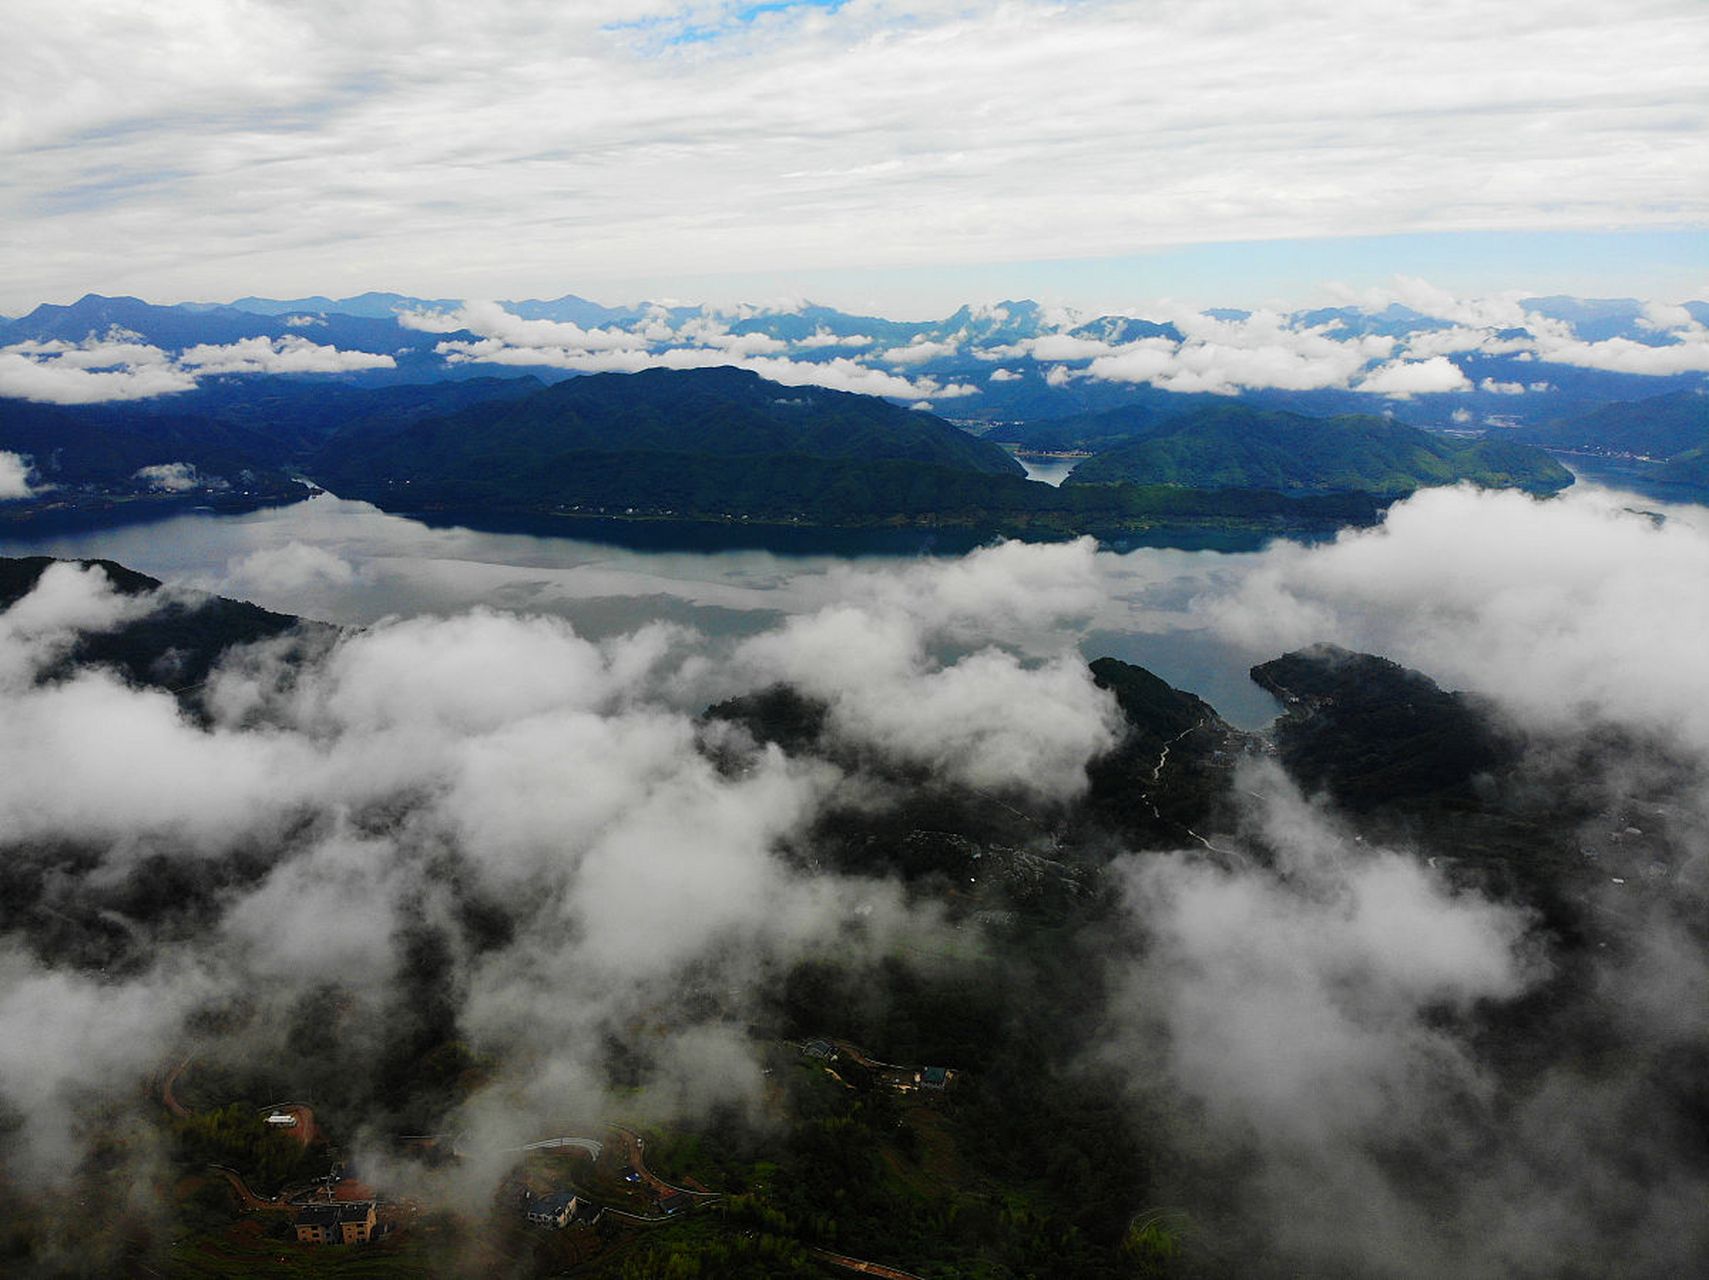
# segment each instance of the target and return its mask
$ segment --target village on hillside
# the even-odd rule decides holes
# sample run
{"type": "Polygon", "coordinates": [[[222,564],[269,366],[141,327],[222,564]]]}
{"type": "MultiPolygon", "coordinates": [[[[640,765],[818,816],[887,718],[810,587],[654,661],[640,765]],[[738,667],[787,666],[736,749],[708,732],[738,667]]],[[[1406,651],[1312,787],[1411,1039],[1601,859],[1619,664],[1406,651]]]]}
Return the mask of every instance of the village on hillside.
{"type": "MultiPolygon", "coordinates": [[[[198,1081],[197,1061],[192,1055],[165,1070],[158,1083],[159,1097],[190,1165],[197,1155],[209,1157],[197,1167],[186,1167],[176,1187],[182,1201],[200,1208],[200,1231],[178,1242],[172,1258],[189,1274],[264,1273],[274,1263],[294,1275],[292,1257],[326,1261],[359,1254],[402,1275],[435,1271],[445,1249],[474,1254],[508,1270],[550,1272],[624,1254],[649,1234],[696,1216],[741,1236],[746,1223],[767,1221],[762,1186],[745,1181],[733,1194],[706,1184],[690,1170],[701,1142],[657,1125],[643,1130],[614,1122],[537,1139],[500,1153],[507,1168],[484,1203],[444,1204],[370,1180],[345,1134],[329,1130],[306,1100],[196,1108],[209,1089],[198,1081]]],[[[769,1046],[769,1106],[787,1107],[787,1085],[900,1101],[917,1109],[942,1106],[963,1074],[954,1068],[882,1062],[846,1039],[816,1037],[769,1046]]],[[[475,1140],[463,1133],[395,1135],[388,1167],[445,1170],[478,1155],[489,1166],[494,1152],[465,1148],[475,1140]]],[[[819,1248],[804,1250],[803,1257],[827,1271],[912,1279],[912,1272],[819,1248]]]]}

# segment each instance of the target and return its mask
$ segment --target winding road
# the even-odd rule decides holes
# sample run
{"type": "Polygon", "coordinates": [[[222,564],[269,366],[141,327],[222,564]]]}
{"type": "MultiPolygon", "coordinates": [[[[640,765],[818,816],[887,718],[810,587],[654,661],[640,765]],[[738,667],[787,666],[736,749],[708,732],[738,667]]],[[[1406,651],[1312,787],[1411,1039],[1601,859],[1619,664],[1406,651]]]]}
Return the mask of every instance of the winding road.
{"type": "Polygon", "coordinates": [[[211,1165],[210,1169],[224,1177],[231,1186],[245,1210],[265,1210],[290,1211],[297,1207],[284,1195],[268,1198],[260,1196],[251,1189],[237,1171],[225,1166],[211,1165]]]}
{"type": "Polygon", "coordinates": [[[511,1150],[519,1152],[565,1148],[576,1148],[587,1152],[596,1162],[603,1152],[603,1144],[596,1140],[578,1137],[556,1137],[539,1140],[511,1150]]]}
{"type": "Polygon", "coordinates": [[[820,1260],[838,1268],[861,1274],[881,1277],[885,1280],[923,1280],[915,1274],[880,1264],[830,1252],[822,1249],[813,1249],[809,1252],[820,1260]]]}
{"type": "Polygon", "coordinates": [[[661,1196],[674,1193],[686,1195],[698,1203],[709,1203],[721,1198],[720,1193],[692,1189],[671,1184],[658,1177],[646,1167],[644,1159],[644,1138],[634,1131],[624,1127],[615,1125],[610,1128],[622,1141],[630,1165],[646,1184],[661,1196]]]}
{"type": "MultiPolygon", "coordinates": [[[[1224,849],[1213,844],[1205,837],[1184,823],[1171,822],[1208,851],[1221,857],[1236,859],[1245,865],[1251,861],[1246,855],[1236,850],[1224,849]]],[[[1166,742],[1151,773],[1152,785],[1159,783],[1173,745],[1202,727],[1205,722],[1202,718],[1195,724],[1166,742]]],[[[1150,790],[1146,790],[1144,794],[1146,802],[1156,819],[1161,822],[1170,821],[1163,818],[1150,790]]]]}
{"type": "Polygon", "coordinates": [[[167,1072],[162,1083],[162,1102],[175,1117],[183,1118],[192,1114],[176,1098],[174,1088],[177,1079],[190,1065],[193,1060],[192,1054],[167,1072]]]}

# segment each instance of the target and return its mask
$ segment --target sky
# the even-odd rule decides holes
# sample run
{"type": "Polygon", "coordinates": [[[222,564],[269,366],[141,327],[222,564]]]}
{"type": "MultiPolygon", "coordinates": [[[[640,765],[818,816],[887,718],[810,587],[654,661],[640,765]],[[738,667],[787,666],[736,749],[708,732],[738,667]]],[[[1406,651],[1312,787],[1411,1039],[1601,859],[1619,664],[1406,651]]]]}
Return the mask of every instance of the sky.
{"type": "Polygon", "coordinates": [[[793,296],[896,316],[943,314],[961,302],[1026,296],[1103,309],[1167,298],[1203,306],[1303,302],[1410,273],[1465,291],[1520,289],[1680,301],[1709,290],[1709,7],[1696,0],[1637,0],[1620,6],[1564,0],[1495,7],[1463,0],[1401,0],[1379,6],[1272,0],[746,3],[637,0],[468,6],[428,0],[362,5],[195,0],[165,5],[8,1],[0,85],[0,314],[100,291],[171,301],[390,289],[423,296],[661,298],[719,303],[793,296]]]}

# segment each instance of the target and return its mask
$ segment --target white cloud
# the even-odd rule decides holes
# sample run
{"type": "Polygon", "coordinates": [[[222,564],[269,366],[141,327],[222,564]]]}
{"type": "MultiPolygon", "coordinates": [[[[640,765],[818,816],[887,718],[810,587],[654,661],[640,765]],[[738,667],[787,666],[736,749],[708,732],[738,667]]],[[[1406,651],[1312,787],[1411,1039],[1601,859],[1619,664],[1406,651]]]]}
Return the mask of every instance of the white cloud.
{"type": "Polygon", "coordinates": [[[136,472],[134,478],[143,482],[154,490],[165,492],[182,492],[194,489],[204,482],[192,464],[180,462],[144,466],[136,472]]]}
{"type": "Polygon", "coordinates": [[[322,547],[299,541],[293,541],[281,546],[260,548],[229,563],[218,587],[222,593],[246,598],[257,596],[276,601],[285,596],[300,599],[305,612],[312,612],[312,601],[324,598],[324,592],[355,586],[362,577],[350,561],[322,547]]]}
{"type": "Polygon", "coordinates": [[[518,317],[495,302],[478,300],[466,302],[454,312],[400,312],[398,322],[406,327],[434,333],[446,333],[465,330],[502,342],[505,346],[530,349],[562,349],[584,351],[611,350],[633,346],[635,338],[622,330],[585,329],[575,323],[518,317]]]}
{"type": "Polygon", "coordinates": [[[1687,511],[1657,526],[1615,493],[1577,486],[1551,501],[1516,493],[1452,488],[1428,489],[1395,506],[1376,530],[1344,534],[1322,548],[1277,545],[1231,597],[1205,598],[1202,609],[1225,634],[1278,650],[1326,640],[1394,658],[1453,686],[1487,694],[1529,723],[1558,729],[1597,719],[1661,729],[1709,753],[1709,648],[1699,643],[1709,628],[1709,528],[1687,511]]]}
{"type": "Polygon", "coordinates": [[[1663,332],[1690,328],[1695,323],[1688,309],[1681,305],[1650,302],[1645,307],[1639,322],[1644,327],[1663,332]]]}
{"type": "Polygon", "coordinates": [[[1004,368],[1000,368],[993,371],[989,376],[989,382],[1009,382],[1021,380],[1023,376],[1021,373],[1004,368]]]}
{"type": "Polygon", "coordinates": [[[835,606],[813,615],[789,620],[782,629],[744,644],[738,662],[828,699],[837,731],[976,786],[1026,791],[1047,797],[1073,795],[1085,788],[1085,764],[1116,741],[1116,714],[1108,697],[1094,686],[1083,662],[1073,653],[1036,666],[1024,666],[1014,655],[987,647],[944,667],[929,661],[920,629],[901,616],[835,606]]]}
{"type": "Polygon", "coordinates": [[[794,345],[801,349],[819,349],[831,347],[863,348],[872,345],[873,339],[868,335],[861,334],[839,335],[832,332],[821,325],[808,337],[797,340],[794,345]]]}
{"type": "Polygon", "coordinates": [[[526,367],[547,366],[582,372],[633,372],[650,368],[686,369],[731,366],[747,369],[786,386],[809,385],[912,401],[923,398],[954,398],[978,394],[977,387],[963,383],[942,384],[929,377],[911,379],[869,366],[847,355],[816,361],[800,361],[764,352],[788,349],[786,344],[761,334],[733,335],[718,320],[702,317],[673,330],[659,323],[649,339],[664,342],[690,341],[696,345],[650,347],[644,335],[602,330],[586,331],[552,322],[519,321],[498,309],[464,307],[453,320],[417,317],[413,323],[449,326],[441,331],[463,328],[485,335],[473,340],[446,340],[435,347],[450,363],[487,363],[526,367]],[[570,346],[552,342],[566,328],[574,331],[570,346]],[[529,341],[514,345],[511,337],[520,335],[529,341]]]}
{"type": "Polygon", "coordinates": [[[256,337],[221,345],[204,344],[190,347],[181,353],[179,362],[196,375],[330,373],[395,367],[395,359],[389,354],[340,349],[333,346],[316,344],[304,338],[289,335],[275,339],[256,337]]]}
{"type": "Polygon", "coordinates": [[[0,450],[0,501],[21,499],[31,497],[34,491],[31,481],[33,466],[29,456],[0,450]]]}
{"type": "Polygon", "coordinates": [[[1020,345],[1037,361],[1072,361],[1087,360],[1111,354],[1115,349],[1105,342],[1061,333],[1054,333],[1040,336],[1020,345]]]}
{"type": "Polygon", "coordinates": [[[1444,356],[1437,355],[1421,361],[1397,361],[1381,366],[1363,377],[1354,387],[1358,391],[1401,398],[1416,394],[1432,394],[1470,390],[1472,385],[1458,366],[1444,356]]]}
{"type": "Polygon", "coordinates": [[[686,321],[677,331],[675,337],[679,341],[712,348],[737,356],[773,355],[788,349],[788,343],[757,331],[739,335],[732,333],[722,321],[712,316],[704,316],[686,321]]]}
{"type": "MultiPolygon", "coordinates": [[[[1248,761],[1235,776],[1244,835],[1273,856],[1273,867],[1242,859],[1232,869],[1187,853],[1128,855],[1116,864],[1125,909],[1146,943],[1139,958],[1113,961],[1109,1063],[1140,1085],[1160,1076],[1190,1115],[1180,1136],[1191,1150],[1240,1151],[1224,1170],[1219,1199],[1235,1204],[1243,1229],[1259,1228],[1265,1254],[1316,1259],[1307,1270],[1401,1277],[1424,1274],[1459,1249],[1440,1202],[1423,1211],[1379,1153],[1462,1135],[1492,1085],[1464,1025],[1475,1007],[1512,1000],[1543,979],[1524,910],[1454,888],[1412,851],[1368,846],[1303,798],[1273,762],[1248,761]],[[1432,1240],[1430,1268],[1408,1266],[1405,1241],[1432,1240]]],[[[1457,1274],[1495,1274],[1504,1269],[1466,1266],[1458,1256],[1448,1267],[1457,1274]]],[[[1494,1214],[1490,1197],[1472,1208],[1480,1230],[1494,1214]]]]}
{"type": "Polygon", "coordinates": [[[1120,874],[1129,908],[1144,921],[1152,945],[1127,998],[1162,1004],[1128,1011],[1142,1022],[1154,1017],[1166,1024],[1171,1074],[1187,1093],[1209,1104],[1214,1121],[1308,1151],[1391,1124],[1408,1127],[1421,1117],[1396,1115],[1394,1107],[1429,1105],[1438,1099],[1429,1077],[1441,1073],[1464,1079],[1472,1070],[1467,1053],[1431,1025],[1443,1010],[1463,1011],[1479,1000],[1512,998],[1536,976],[1519,947],[1529,922],[1522,911],[1456,892],[1414,855],[1360,846],[1328,814],[1307,802],[1274,763],[1245,764],[1236,786],[1250,802],[1248,820],[1277,853],[1276,868],[1229,871],[1187,855],[1127,857],[1120,874]]]}
{"type": "Polygon", "coordinates": [[[877,358],[893,365],[910,365],[921,364],[955,355],[959,349],[959,344],[954,340],[938,341],[917,337],[909,345],[888,349],[877,358]]]}
{"type": "Polygon", "coordinates": [[[324,373],[396,367],[392,355],[342,350],[292,335],[270,340],[259,336],[227,344],[190,346],[177,357],[116,328],[101,337],[93,334],[77,344],[61,340],[31,340],[0,348],[0,394],[48,403],[77,404],[152,398],[194,389],[199,376],[239,373],[324,373]]]}
{"type": "Polygon", "coordinates": [[[1423,280],[1399,276],[1392,288],[1366,291],[1356,296],[1364,306],[1376,308],[1398,300],[1427,316],[1454,321],[1454,328],[1410,334],[1405,340],[1408,355],[1428,359],[1471,351],[1492,355],[1508,355],[1607,371],[1656,376],[1709,371],[1709,330],[1695,323],[1685,307],[1649,303],[1638,320],[1640,327],[1668,334],[1674,341],[1654,344],[1617,336],[1598,341],[1581,340],[1567,322],[1525,310],[1517,293],[1494,297],[1462,298],[1423,280]],[[1497,336],[1506,330],[1522,330],[1530,336],[1497,336]]]}
{"type": "Polygon", "coordinates": [[[172,364],[166,353],[157,348],[123,340],[111,341],[93,336],[78,344],[56,341],[29,341],[0,348],[0,395],[47,403],[78,404],[149,398],[193,389],[196,383],[190,374],[172,364]]]}
{"type": "Polygon", "coordinates": [[[1457,325],[1448,329],[1428,330],[1408,335],[1405,340],[1407,354],[1415,358],[1423,359],[1438,355],[1451,355],[1474,351],[1489,354],[1509,354],[1532,349],[1532,342],[1523,338],[1496,338],[1494,329],[1477,329],[1457,325]]]}
{"type": "Polygon", "coordinates": [[[1479,390],[1489,394],[1514,395],[1523,395],[1527,389],[1527,385],[1519,382],[1500,381],[1486,377],[1477,384],[1479,390]]]}
{"type": "MultiPolygon", "coordinates": [[[[10,945],[0,949],[0,1100],[28,1111],[7,1165],[51,1180],[75,1163],[83,1097],[131,1098],[134,1077],[190,1043],[186,1020],[210,1001],[253,1020],[246,1031],[227,1020],[212,1038],[253,1062],[287,1050],[288,1012],[335,980],[355,1025],[369,1025],[411,979],[400,938],[452,918],[461,900],[504,915],[507,933],[476,955],[453,943],[434,996],[454,1007],[460,1033],[499,1066],[450,1125],[469,1130],[469,1146],[506,1134],[538,1135],[550,1115],[611,1112],[600,1056],[644,1014],[660,1075],[623,1099],[625,1115],[758,1097],[761,1080],[744,1038],[727,1034],[779,963],[829,950],[857,962],[939,939],[935,907],[909,905],[893,882],[807,870],[780,853],[849,782],[827,764],[792,760],[697,719],[708,684],[743,692],[800,670],[831,703],[838,732],[984,785],[1052,796],[1082,786],[1085,758],[1112,740],[1113,710],[1075,652],[1073,629],[1098,602],[1091,543],[996,547],[958,561],[887,569],[839,564],[820,585],[832,605],[719,656],[700,636],[658,625],[595,644],[561,620],[486,612],[387,621],[363,633],[281,640],[235,656],[207,685],[208,719],[187,717],[173,699],[95,670],[37,683],[77,628],[105,629],[152,611],[158,599],[117,596],[100,572],[58,565],[0,619],[0,841],[10,848],[47,839],[85,847],[98,865],[68,893],[116,883],[157,856],[181,863],[270,852],[215,895],[194,935],[178,932],[153,963],[96,978],[10,945]],[[688,969],[715,974],[721,1009],[708,1020],[672,999],[688,969]],[[743,767],[721,768],[701,747],[704,733],[721,733],[743,767]],[[726,1083],[705,1078],[712,1062],[731,1074],[726,1083]]],[[[323,548],[282,547],[235,563],[232,576],[277,589],[346,584],[355,570],[323,548]]],[[[352,1033],[331,1052],[359,1066],[370,1038],[352,1033]]]]}
{"type": "Polygon", "coordinates": [[[1179,344],[1158,336],[1115,348],[1091,361],[1084,375],[1102,381],[1145,382],[1173,391],[1229,393],[1242,389],[1308,390],[1347,386],[1371,361],[1386,358],[1396,345],[1392,338],[1376,335],[1340,339],[1327,327],[1296,328],[1276,312],[1259,311],[1242,320],[1225,320],[1187,311],[1170,317],[1185,337],[1179,344]]]}
{"type": "Polygon", "coordinates": [[[1599,342],[1587,342],[1554,334],[1540,335],[1536,349],[1539,360],[1607,371],[1657,376],[1709,371],[1709,329],[1697,326],[1678,335],[1680,340],[1655,346],[1616,336],[1599,342]]]}
{"type": "Polygon", "coordinates": [[[1705,213],[1701,80],[1690,71],[1709,57],[1709,27],[1696,0],[1654,0],[1619,12],[1576,4],[1496,14],[1467,0],[1410,1],[1373,10],[1281,9],[1244,0],[1213,25],[1189,6],[1159,10],[1137,24],[1124,6],[1017,3],[992,10],[876,3],[732,28],[716,39],[673,45],[624,21],[662,16],[651,0],[587,8],[529,7],[472,30],[457,5],[427,0],[355,34],[311,6],[255,5],[238,21],[211,0],[191,0],[117,23],[109,6],[17,13],[1,78],[10,161],[4,206],[18,305],[62,292],[66,280],[112,279],[142,293],[213,296],[237,260],[259,281],[310,279],[370,288],[375,272],[415,271],[442,296],[555,278],[638,283],[709,271],[743,273],[1035,260],[1042,250],[1078,259],[1191,242],[1424,231],[1696,225],[1705,213]],[[335,240],[303,234],[304,209],[341,233],[335,240]],[[1052,103],[1051,111],[1017,115],[1006,103],[1052,103]],[[1525,75],[1513,75],[1512,49],[1526,50],[1525,75]],[[1464,181],[1472,153],[1483,181],[1464,181]]]}
{"type": "Polygon", "coordinates": [[[1395,301],[1429,317],[1453,321],[1456,325],[1472,329],[1489,329],[1524,326],[1530,317],[1520,304],[1517,294],[1477,297],[1460,297],[1423,279],[1401,275],[1396,277],[1392,290],[1373,290],[1368,296],[1372,307],[1379,307],[1395,301]]]}

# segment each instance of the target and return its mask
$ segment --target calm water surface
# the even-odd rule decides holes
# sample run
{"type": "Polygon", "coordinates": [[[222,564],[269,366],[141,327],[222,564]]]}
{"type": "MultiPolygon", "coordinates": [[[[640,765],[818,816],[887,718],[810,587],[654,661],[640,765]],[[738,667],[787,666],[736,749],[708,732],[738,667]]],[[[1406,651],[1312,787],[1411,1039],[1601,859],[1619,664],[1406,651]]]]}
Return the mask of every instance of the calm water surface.
{"type": "Polygon", "coordinates": [[[1060,486],[1069,473],[1082,459],[1029,458],[1017,456],[1016,460],[1025,468],[1028,479],[1038,481],[1055,486],[1060,486]]]}
{"type": "MultiPolygon", "coordinates": [[[[367,625],[387,616],[453,612],[477,606],[563,615],[590,638],[619,634],[658,620],[684,624],[714,638],[737,637],[766,629],[790,614],[813,610],[836,601],[851,568],[862,573],[901,572],[924,557],[961,553],[915,534],[888,548],[865,538],[819,551],[808,537],[796,553],[739,546],[693,550],[682,526],[616,530],[626,542],[657,542],[641,546],[528,532],[491,532],[388,515],[368,504],[323,495],[295,505],[239,515],[193,513],[152,523],[0,541],[0,554],[109,558],[167,581],[253,601],[271,609],[348,625],[367,625]]],[[[1108,655],[1145,665],[1173,684],[1200,694],[1237,725],[1256,727],[1274,717],[1277,704],[1245,676],[1250,665],[1276,654],[1243,651],[1189,627],[1184,615],[1192,596],[1211,580],[1241,575],[1256,555],[1160,548],[1099,555],[1109,573],[1113,602],[1148,619],[1142,627],[1098,625],[1081,644],[1088,657],[1108,655]]]]}

